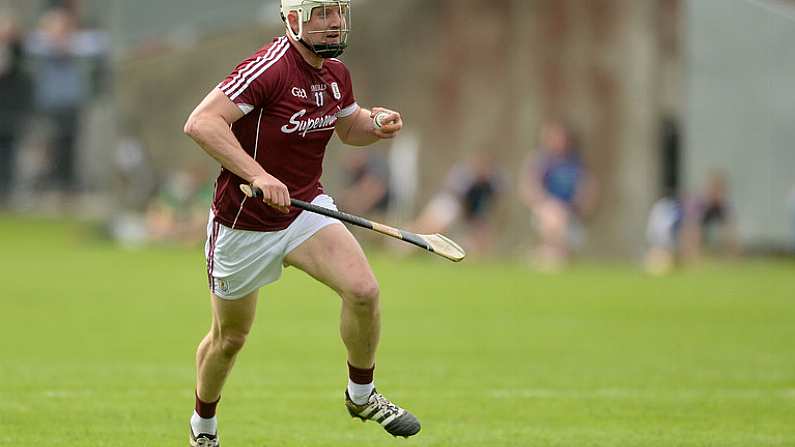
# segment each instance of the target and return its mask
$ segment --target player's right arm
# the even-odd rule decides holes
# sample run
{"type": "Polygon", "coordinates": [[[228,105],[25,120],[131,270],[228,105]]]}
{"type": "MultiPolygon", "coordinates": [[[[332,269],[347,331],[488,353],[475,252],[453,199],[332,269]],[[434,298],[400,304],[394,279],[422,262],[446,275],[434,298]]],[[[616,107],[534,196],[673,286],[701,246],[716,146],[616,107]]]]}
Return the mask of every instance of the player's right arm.
{"type": "Polygon", "coordinates": [[[277,179],[266,172],[263,167],[244,150],[230,128],[232,124],[244,116],[239,106],[229,99],[219,88],[214,88],[194,110],[189,117],[184,127],[184,132],[189,136],[225,168],[262,190],[264,202],[285,213],[289,211],[290,199],[287,187],[277,179]]]}

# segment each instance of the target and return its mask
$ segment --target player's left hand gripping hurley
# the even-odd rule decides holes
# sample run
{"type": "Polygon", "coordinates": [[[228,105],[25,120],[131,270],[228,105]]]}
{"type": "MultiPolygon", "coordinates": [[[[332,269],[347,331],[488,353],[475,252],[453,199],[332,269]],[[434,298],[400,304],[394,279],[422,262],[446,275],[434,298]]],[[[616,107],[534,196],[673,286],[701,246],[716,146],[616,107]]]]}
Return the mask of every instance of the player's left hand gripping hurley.
{"type": "MultiPolygon", "coordinates": [[[[417,234],[371,221],[361,217],[315,205],[301,200],[291,199],[291,205],[296,208],[330,217],[386,235],[410,243],[454,262],[459,262],[465,258],[466,253],[460,246],[450,239],[440,234],[424,235],[417,234]]],[[[262,191],[255,187],[245,184],[241,184],[240,189],[247,196],[253,198],[262,198],[262,191]]]]}

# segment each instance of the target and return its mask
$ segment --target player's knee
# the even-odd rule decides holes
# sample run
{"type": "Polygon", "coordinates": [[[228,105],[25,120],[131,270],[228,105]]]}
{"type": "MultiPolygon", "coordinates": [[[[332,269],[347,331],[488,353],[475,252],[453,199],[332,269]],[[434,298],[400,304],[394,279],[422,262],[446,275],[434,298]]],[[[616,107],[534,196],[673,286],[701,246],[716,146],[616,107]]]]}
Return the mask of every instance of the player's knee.
{"type": "Polygon", "coordinates": [[[360,280],[350,286],[347,290],[343,292],[344,297],[353,305],[358,308],[373,310],[377,308],[380,294],[380,289],[376,279],[360,280]]]}
{"type": "Polygon", "coordinates": [[[220,349],[225,356],[232,357],[236,355],[241,350],[245,344],[247,336],[246,334],[239,332],[227,332],[220,335],[218,340],[220,349]]]}

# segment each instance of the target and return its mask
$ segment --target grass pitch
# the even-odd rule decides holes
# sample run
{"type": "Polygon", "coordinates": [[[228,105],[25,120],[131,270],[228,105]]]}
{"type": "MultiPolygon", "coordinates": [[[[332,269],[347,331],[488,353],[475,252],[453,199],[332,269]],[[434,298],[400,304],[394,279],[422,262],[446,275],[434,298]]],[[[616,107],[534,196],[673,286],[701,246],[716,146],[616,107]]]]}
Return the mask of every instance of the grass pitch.
{"type": "MultiPolygon", "coordinates": [[[[457,265],[424,256],[402,261],[376,256],[373,263],[383,289],[384,327],[376,378],[380,391],[417,414],[424,426],[420,435],[407,441],[390,437],[373,423],[363,424],[348,417],[341,401],[346,375],[343,347],[337,334],[338,298],[297,271],[287,271],[281,282],[262,291],[256,326],[227,386],[219,410],[223,446],[614,446],[795,446],[795,264],[764,262],[710,266],[665,278],[650,278],[627,266],[584,266],[562,276],[539,276],[518,265],[465,263],[457,265]]],[[[186,446],[187,423],[193,404],[194,348],[210,324],[202,249],[161,248],[127,251],[93,240],[80,226],[6,217],[0,219],[0,275],[4,287],[0,312],[0,446],[186,446]]]]}

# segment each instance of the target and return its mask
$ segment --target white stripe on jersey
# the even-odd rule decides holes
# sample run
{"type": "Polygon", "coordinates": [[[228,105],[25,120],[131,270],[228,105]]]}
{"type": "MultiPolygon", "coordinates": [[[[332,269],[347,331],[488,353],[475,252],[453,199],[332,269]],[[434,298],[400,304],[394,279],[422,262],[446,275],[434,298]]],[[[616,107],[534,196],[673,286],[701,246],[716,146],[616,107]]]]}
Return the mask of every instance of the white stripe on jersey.
{"type": "Polygon", "coordinates": [[[262,63],[266,59],[270,58],[273,53],[280,47],[282,43],[278,41],[269,48],[264,55],[260,56],[249,62],[246,66],[239,70],[232,80],[225,85],[223,85],[223,81],[219,86],[225,94],[227,93],[237,86],[239,86],[249,72],[256,70],[258,64],[262,63]]]}
{"type": "Polygon", "coordinates": [[[228,93],[235,89],[244,82],[247,75],[254,71],[269,59],[277,52],[279,51],[286,42],[286,38],[279,38],[266,52],[265,54],[258,57],[250,62],[245,67],[238,71],[237,75],[227,84],[221,89],[226,93],[228,93]]]}
{"type": "Polygon", "coordinates": [[[273,44],[264,55],[260,56],[247,64],[243,69],[239,70],[237,74],[226,86],[222,87],[222,91],[228,95],[242,84],[250,73],[255,71],[263,64],[267,63],[274,54],[282,49],[285,43],[288,43],[286,37],[282,37],[273,44]]]}
{"type": "Polygon", "coordinates": [[[290,48],[291,44],[288,43],[280,52],[275,58],[271,60],[258,71],[254,75],[250,76],[245,84],[235,93],[229,96],[233,101],[249,87],[249,85],[263,73],[282,58],[290,48]]]}
{"type": "MultiPolygon", "coordinates": [[[[253,158],[256,160],[257,155],[258,151],[258,146],[260,130],[260,126],[264,110],[260,109],[257,127],[254,152],[253,158]]],[[[234,230],[245,204],[248,197],[244,193],[243,198],[240,206],[233,223],[232,228],[234,230]]]]}
{"type": "Polygon", "coordinates": [[[245,116],[256,108],[254,106],[249,104],[242,103],[237,105],[242,112],[245,116]]]}
{"type": "Polygon", "coordinates": [[[337,118],[344,118],[348,117],[352,115],[356,112],[358,111],[359,107],[358,103],[354,102],[349,106],[343,109],[341,109],[336,113],[337,118]]]}

